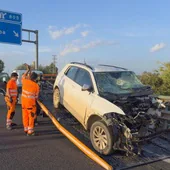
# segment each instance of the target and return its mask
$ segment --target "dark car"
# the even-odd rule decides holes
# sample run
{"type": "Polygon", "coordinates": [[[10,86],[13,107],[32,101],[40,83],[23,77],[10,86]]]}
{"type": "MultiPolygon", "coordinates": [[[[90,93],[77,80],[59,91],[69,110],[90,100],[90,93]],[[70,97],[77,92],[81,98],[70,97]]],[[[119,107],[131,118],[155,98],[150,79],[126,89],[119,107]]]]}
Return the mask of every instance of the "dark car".
{"type": "Polygon", "coordinates": [[[6,73],[0,73],[0,93],[4,95],[5,95],[6,87],[6,85],[10,78],[8,74],[6,73]]]}

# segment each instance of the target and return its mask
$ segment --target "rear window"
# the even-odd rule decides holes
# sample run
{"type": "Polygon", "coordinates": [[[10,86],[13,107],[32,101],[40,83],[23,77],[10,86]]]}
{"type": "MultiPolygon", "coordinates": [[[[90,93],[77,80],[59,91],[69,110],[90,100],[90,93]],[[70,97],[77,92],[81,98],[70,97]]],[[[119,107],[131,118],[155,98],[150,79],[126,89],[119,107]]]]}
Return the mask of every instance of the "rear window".
{"type": "Polygon", "coordinates": [[[69,69],[65,74],[66,76],[73,80],[75,79],[76,74],[78,70],[78,68],[73,66],[69,68],[69,69]]]}

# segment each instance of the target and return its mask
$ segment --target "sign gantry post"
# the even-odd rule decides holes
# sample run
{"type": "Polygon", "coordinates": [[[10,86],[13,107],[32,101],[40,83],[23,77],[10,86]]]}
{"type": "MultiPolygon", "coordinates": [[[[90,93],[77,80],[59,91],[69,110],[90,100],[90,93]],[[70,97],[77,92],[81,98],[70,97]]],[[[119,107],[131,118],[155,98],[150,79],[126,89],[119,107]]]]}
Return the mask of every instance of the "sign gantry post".
{"type": "Polygon", "coordinates": [[[38,39],[38,30],[31,30],[27,29],[23,29],[21,30],[28,33],[28,39],[23,39],[22,42],[33,43],[36,45],[36,54],[35,67],[36,71],[38,68],[38,59],[39,61],[38,54],[38,44],[39,46],[38,39]],[[37,36],[35,36],[36,38],[36,40],[34,41],[30,39],[30,34],[33,33],[37,36]]]}

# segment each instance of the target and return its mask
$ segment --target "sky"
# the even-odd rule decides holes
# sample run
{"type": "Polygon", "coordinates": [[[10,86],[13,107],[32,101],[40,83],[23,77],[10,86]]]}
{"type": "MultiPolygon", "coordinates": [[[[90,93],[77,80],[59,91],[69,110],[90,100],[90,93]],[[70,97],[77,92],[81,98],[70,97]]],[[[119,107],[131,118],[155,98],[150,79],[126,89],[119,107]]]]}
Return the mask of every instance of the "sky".
{"type": "MultiPolygon", "coordinates": [[[[22,13],[23,19],[22,28],[40,31],[39,32],[39,64],[46,65],[50,64],[53,60],[53,55],[57,55],[57,66],[60,70],[66,64],[72,61],[82,62],[86,61],[87,64],[95,65],[98,64],[110,64],[125,67],[138,73],[142,73],[144,71],[152,71],[160,66],[159,62],[170,62],[170,10],[169,12],[170,2],[169,0],[114,0],[86,0],[82,1],[78,0],[31,0],[27,1],[19,0],[6,0],[1,2],[1,9],[16,12],[22,13]]],[[[35,44],[24,43],[20,46],[0,43],[0,59],[5,62],[5,72],[11,72],[17,66],[23,63],[31,64],[35,59],[35,44]]],[[[23,32],[23,39],[27,39],[27,34],[23,32]]],[[[36,40],[33,34],[31,36],[32,40],[36,40]]]]}

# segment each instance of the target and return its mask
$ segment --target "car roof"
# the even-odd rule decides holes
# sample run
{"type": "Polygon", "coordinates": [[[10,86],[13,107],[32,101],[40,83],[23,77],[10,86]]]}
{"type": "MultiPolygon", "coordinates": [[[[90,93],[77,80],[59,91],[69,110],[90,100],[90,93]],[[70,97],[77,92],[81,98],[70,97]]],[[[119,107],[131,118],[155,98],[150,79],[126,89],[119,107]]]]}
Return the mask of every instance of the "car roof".
{"type": "Polygon", "coordinates": [[[70,62],[71,65],[81,67],[79,68],[84,68],[90,71],[95,72],[115,72],[119,71],[120,73],[120,71],[124,72],[125,71],[130,71],[127,69],[122,67],[111,65],[105,65],[101,64],[94,66],[89,65],[85,63],[72,62],[71,64],[70,62]]]}

